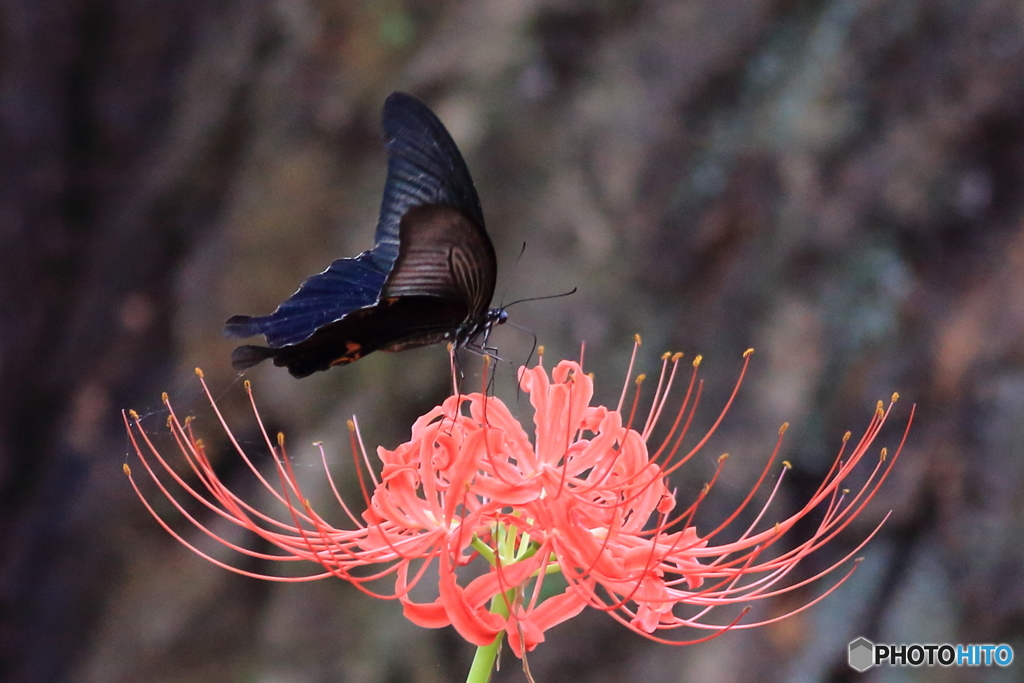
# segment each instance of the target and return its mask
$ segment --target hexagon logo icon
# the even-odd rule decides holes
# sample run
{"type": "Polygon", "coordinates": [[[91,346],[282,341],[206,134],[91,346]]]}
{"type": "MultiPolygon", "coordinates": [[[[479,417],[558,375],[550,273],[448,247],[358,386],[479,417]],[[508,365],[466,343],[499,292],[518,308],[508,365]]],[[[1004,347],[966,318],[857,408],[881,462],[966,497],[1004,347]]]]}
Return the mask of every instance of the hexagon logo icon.
{"type": "Polygon", "coordinates": [[[874,665],[874,644],[870,641],[863,637],[860,637],[849,643],[848,659],[848,663],[850,667],[859,672],[863,672],[870,668],[874,665]]]}

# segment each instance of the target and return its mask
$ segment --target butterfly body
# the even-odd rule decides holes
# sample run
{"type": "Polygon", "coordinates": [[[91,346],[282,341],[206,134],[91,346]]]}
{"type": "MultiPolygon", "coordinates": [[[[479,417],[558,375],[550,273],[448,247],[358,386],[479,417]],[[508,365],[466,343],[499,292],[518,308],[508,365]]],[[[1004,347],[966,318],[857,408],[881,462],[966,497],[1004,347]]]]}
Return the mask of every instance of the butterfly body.
{"type": "Polygon", "coordinates": [[[385,103],[383,118],[388,154],[388,174],[373,248],[354,257],[335,260],[326,270],[307,279],[295,293],[267,317],[234,316],[227,321],[224,334],[231,337],[265,336],[268,346],[244,345],[232,352],[232,366],[243,370],[269,358],[297,377],[352,362],[376,350],[393,352],[446,341],[484,353],[491,326],[505,322],[505,309],[488,309],[495,285],[497,266],[494,248],[486,232],[477,195],[465,163],[445,127],[425,105],[409,95],[394,92],[385,103]]]}

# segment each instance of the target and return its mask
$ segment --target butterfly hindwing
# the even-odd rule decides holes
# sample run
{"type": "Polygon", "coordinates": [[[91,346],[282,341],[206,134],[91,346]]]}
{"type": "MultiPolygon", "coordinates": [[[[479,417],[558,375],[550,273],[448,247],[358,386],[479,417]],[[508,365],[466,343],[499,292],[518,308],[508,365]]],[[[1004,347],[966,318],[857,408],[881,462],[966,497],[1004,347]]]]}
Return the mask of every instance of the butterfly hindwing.
{"type": "Polygon", "coordinates": [[[492,296],[496,277],[496,258],[490,239],[465,214],[449,206],[435,204],[411,208],[401,221],[401,249],[393,270],[386,282],[382,296],[432,295],[446,299],[464,310],[463,319],[480,315],[486,308],[492,296]]]}
{"type": "Polygon", "coordinates": [[[259,351],[265,347],[241,346],[237,351],[247,357],[253,356],[256,362],[272,357],[275,365],[287,367],[292,375],[300,378],[336,365],[348,364],[374,351],[399,351],[441,341],[446,332],[459,324],[463,318],[462,308],[443,299],[431,296],[410,296],[383,299],[373,306],[355,311],[351,314],[318,330],[309,338],[298,344],[274,350],[259,351]]]}
{"type": "Polygon", "coordinates": [[[378,299],[388,274],[378,267],[370,252],[364,252],[356,257],[335,260],[324,272],[308,277],[294,294],[269,315],[260,317],[234,316],[225,323],[225,336],[240,338],[263,335],[272,349],[296,344],[312,336],[320,327],[340,319],[355,310],[373,305],[378,299]]]}

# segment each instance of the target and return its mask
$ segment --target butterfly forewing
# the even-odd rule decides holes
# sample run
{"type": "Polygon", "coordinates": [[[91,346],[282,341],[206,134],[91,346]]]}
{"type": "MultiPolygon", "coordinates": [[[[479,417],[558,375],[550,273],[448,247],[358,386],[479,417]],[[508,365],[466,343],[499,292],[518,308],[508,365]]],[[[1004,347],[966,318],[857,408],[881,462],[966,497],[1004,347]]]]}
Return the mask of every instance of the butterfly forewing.
{"type": "Polygon", "coordinates": [[[249,345],[239,347],[232,353],[232,365],[241,370],[269,358],[299,378],[338,364],[347,364],[375,350],[396,351],[452,338],[458,345],[474,338],[477,330],[488,326],[487,309],[496,281],[496,261],[493,246],[486,232],[477,194],[465,162],[444,126],[426,106],[409,95],[394,92],[384,104],[383,124],[388,152],[388,171],[373,248],[353,258],[336,260],[326,271],[308,278],[296,292],[267,317],[234,316],[226,322],[225,335],[237,337],[265,335],[269,347],[249,345]]]}
{"type": "Polygon", "coordinates": [[[404,93],[392,93],[385,102],[382,119],[388,153],[388,175],[382,200],[380,215],[374,238],[374,257],[390,268],[399,254],[401,220],[410,208],[432,204],[442,204],[458,208],[484,230],[484,221],[477,194],[467,167],[457,147],[442,123],[422,102],[404,93]]]}

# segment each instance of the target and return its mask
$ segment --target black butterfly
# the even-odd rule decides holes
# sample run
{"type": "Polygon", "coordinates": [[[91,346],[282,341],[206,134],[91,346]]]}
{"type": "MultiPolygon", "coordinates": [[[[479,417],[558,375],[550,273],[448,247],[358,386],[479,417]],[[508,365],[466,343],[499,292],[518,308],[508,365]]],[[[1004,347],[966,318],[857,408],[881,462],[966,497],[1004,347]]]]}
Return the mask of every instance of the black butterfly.
{"type": "Polygon", "coordinates": [[[376,350],[394,352],[444,341],[482,353],[493,352],[486,344],[492,326],[507,321],[504,308],[487,309],[495,287],[497,265],[493,246],[486,232],[478,197],[463,158],[443,124],[428,107],[411,95],[395,92],[386,99],[382,116],[388,154],[388,171],[373,248],[352,258],[337,259],[323,272],[310,277],[270,315],[258,317],[234,316],[226,321],[225,336],[239,338],[264,335],[268,346],[243,345],[232,352],[232,366],[241,371],[269,358],[298,378],[354,361],[376,350]]]}

